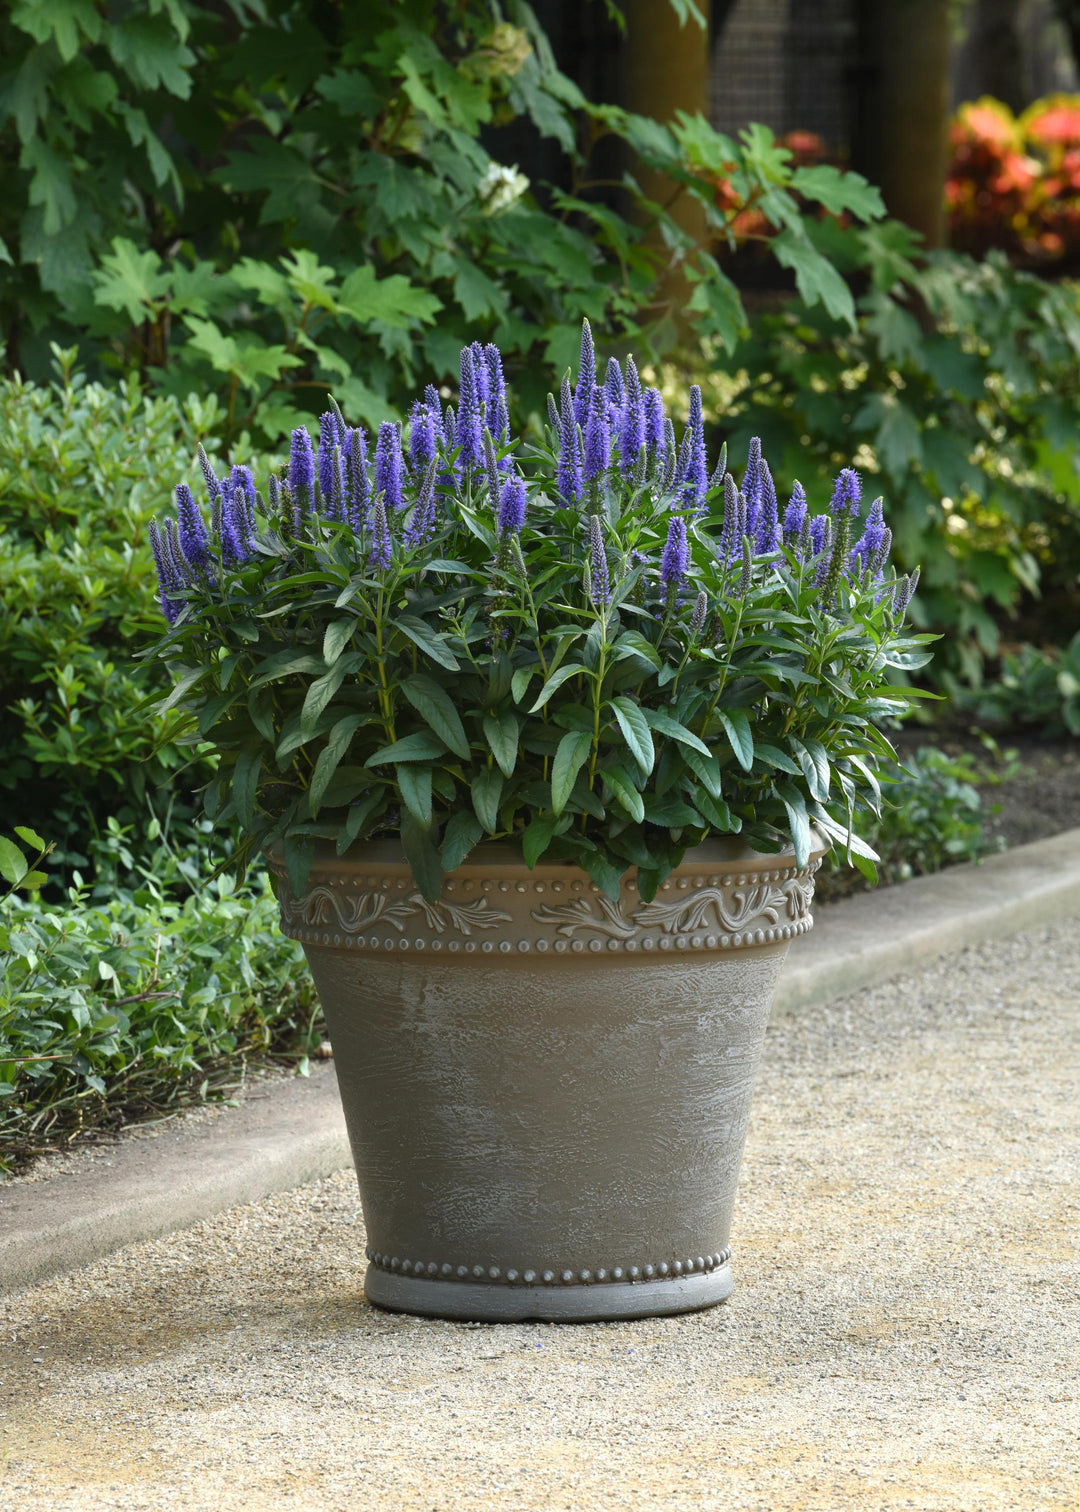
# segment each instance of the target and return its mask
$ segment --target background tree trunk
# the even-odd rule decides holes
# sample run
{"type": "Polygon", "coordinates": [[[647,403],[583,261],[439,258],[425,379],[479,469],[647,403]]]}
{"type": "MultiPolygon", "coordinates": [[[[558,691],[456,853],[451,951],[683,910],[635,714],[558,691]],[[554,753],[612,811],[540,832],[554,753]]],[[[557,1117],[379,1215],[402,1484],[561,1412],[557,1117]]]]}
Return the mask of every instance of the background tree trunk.
{"type": "Polygon", "coordinates": [[[860,60],[853,165],[881,188],[889,213],[921,232],[929,246],[941,246],[945,233],[943,188],[946,174],[950,44],[947,0],[862,0],[859,9],[859,44],[860,60]]]}
{"type": "MultiPolygon", "coordinates": [[[[668,124],[677,110],[708,117],[709,33],[690,19],[682,27],[668,0],[627,0],[624,52],[624,103],[629,110],[668,124]]],[[[706,239],[706,223],[703,205],[687,193],[675,194],[678,186],[669,179],[637,162],[630,167],[646,196],[667,207],[676,223],[698,243],[706,239]]],[[[677,269],[666,282],[665,295],[678,307],[685,303],[690,291],[685,279],[677,269]]]]}

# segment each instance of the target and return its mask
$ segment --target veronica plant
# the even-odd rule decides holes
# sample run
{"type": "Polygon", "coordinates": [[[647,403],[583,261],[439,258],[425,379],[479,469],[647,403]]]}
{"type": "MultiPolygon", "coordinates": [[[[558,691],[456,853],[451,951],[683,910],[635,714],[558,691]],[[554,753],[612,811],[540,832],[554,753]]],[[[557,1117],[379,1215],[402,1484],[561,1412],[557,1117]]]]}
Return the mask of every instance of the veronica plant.
{"type": "Polygon", "coordinates": [[[177,678],[169,703],[190,713],[192,741],[212,743],[221,758],[204,800],[211,817],[238,817],[247,832],[246,852],[281,845],[294,888],[303,887],[316,839],[335,841],[338,853],[371,836],[399,836],[423,896],[434,899],[448,873],[483,839],[512,840],[531,867],[542,856],[576,862],[612,897],[631,866],[647,899],[687,849],[712,835],[738,834],[762,852],[791,844],[804,865],[820,832],[872,875],[874,854],[856,833],[860,809],[876,809],[895,754],[875,722],[900,716],[914,690],[901,685],[904,672],[927,661],[926,635],[907,634],[902,623],[915,583],[886,567],[890,540],[879,500],[864,509],[857,474],[844,471],[827,506],[813,516],[799,484],[782,508],[758,443],[740,480],[706,453],[700,392],[692,391],[687,429],[678,439],[657,392],[642,384],[632,360],[599,371],[587,324],[579,369],[551,398],[544,442],[525,446],[510,437],[499,353],[475,344],[463,352],[457,408],[428,387],[405,428],[384,424],[372,443],[331,405],[314,446],[306,429],[294,432],[287,467],[258,493],[244,466],[218,479],[200,455],[204,504],[179,484],[176,515],[153,533],[167,633],[155,648],[177,678]]]}

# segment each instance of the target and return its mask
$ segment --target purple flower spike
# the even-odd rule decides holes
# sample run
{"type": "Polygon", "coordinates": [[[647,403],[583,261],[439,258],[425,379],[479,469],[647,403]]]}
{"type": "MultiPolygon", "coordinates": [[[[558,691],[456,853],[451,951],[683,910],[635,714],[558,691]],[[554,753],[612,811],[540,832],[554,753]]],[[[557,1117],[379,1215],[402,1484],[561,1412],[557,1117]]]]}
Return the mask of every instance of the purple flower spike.
{"type": "Polygon", "coordinates": [[[460,400],[456,421],[456,443],[460,449],[460,465],[466,469],[482,466],[484,462],[483,439],[483,426],[480,405],[480,393],[473,349],[467,346],[462,350],[460,360],[460,400]]]}
{"type": "Polygon", "coordinates": [[[610,464],[610,430],[604,391],[595,385],[584,425],[584,480],[589,483],[606,472],[610,464]]]}
{"type": "Polygon", "coordinates": [[[790,543],[797,540],[800,536],[807,513],[807,504],[805,492],[801,483],[796,480],[793,485],[790,501],[784,512],[783,521],[783,532],[785,540],[790,543]]]}
{"type": "MultiPolygon", "coordinates": [[[[501,356],[497,346],[489,343],[484,349],[488,386],[488,405],[487,416],[488,428],[497,444],[501,447],[509,443],[509,419],[506,395],[506,388],[501,356]]],[[[505,471],[509,464],[509,459],[502,459],[499,466],[505,471]]]]}
{"type": "Polygon", "coordinates": [[[891,533],[885,525],[883,517],[883,499],[879,498],[873,501],[866,520],[863,533],[852,550],[849,561],[849,569],[854,575],[858,575],[868,568],[878,574],[891,542],[891,533]]]}
{"type": "Polygon", "coordinates": [[[418,493],[415,505],[404,537],[406,546],[412,548],[421,544],[434,532],[437,521],[437,507],[435,493],[435,486],[437,470],[437,460],[432,458],[418,493]]]}
{"type": "Polygon", "coordinates": [[[333,455],[334,447],[340,445],[343,438],[339,434],[337,419],[331,410],[322,414],[319,419],[320,434],[318,446],[318,476],[324,509],[334,492],[334,468],[333,455]]]}
{"type": "Polygon", "coordinates": [[[223,563],[236,568],[249,558],[247,542],[245,502],[242,495],[238,496],[229,479],[224,483],[222,495],[220,533],[223,563]]]}
{"type": "Polygon", "coordinates": [[[593,338],[589,321],[583,319],[577,383],[574,392],[575,417],[578,424],[584,428],[592,401],[593,390],[596,386],[596,359],[593,338]]]}
{"type": "Polygon", "coordinates": [[[204,449],[201,444],[197,448],[197,460],[205,482],[209,498],[212,504],[220,497],[222,490],[222,483],[211,466],[204,449]]]}
{"type": "Polygon", "coordinates": [[[703,424],[702,397],[700,387],[696,384],[691,386],[689,396],[689,416],[681,458],[682,466],[676,480],[681,484],[682,499],[688,507],[697,508],[703,503],[708,489],[708,476],[703,424]]]}
{"type": "Polygon", "coordinates": [[[386,506],[391,509],[399,510],[404,506],[403,491],[403,460],[400,428],[396,422],[382,422],[379,428],[376,446],[374,466],[375,470],[375,491],[383,496],[386,506]]]}
{"type": "Polygon", "coordinates": [[[666,541],[661,556],[660,575],[664,590],[665,603],[670,604],[677,595],[679,588],[686,577],[690,558],[685,519],[679,514],[670,519],[666,541]]]}
{"type": "Polygon", "coordinates": [[[256,531],[255,508],[257,493],[254,477],[250,468],[244,465],[238,464],[233,466],[229,475],[228,483],[236,500],[243,504],[245,543],[250,543],[256,531]]]}
{"type": "Polygon", "coordinates": [[[606,608],[610,600],[610,580],[600,515],[592,514],[589,521],[590,543],[590,590],[592,602],[596,609],[606,608]]]}
{"type": "Polygon", "coordinates": [[[724,497],[722,526],[719,544],[719,558],[724,565],[729,565],[741,548],[742,528],[740,522],[740,495],[734,480],[730,473],[726,473],[723,482],[724,497]]]}
{"type": "Polygon", "coordinates": [[[559,454],[557,468],[557,488],[564,501],[570,504],[580,501],[582,493],[582,464],[577,423],[575,418],[569,378],[565,376],[562,388],[562,402],[559,417],[559,454]]]}
{"type": "Polygon", "coordinates": [[[197,573],[205,572],[210,563],[209,538],[204,519],[188,485],[182,483],[175,488],[177,511],[179,547],[185,563],[197,573]]]}
{"type": "Polygon", "coordinates": [[[484,346],[478,342],[472,342],[469,347],[478,401],[490,414],[490,401],[491,397],[489,377],[484,346]]]}
{"type": "Polygon", "coordinates": [[[169,625],[174,624],[182,609],[182,604],[175,602],[169,597],[169,593],[183,587],[182,580],[168,549],[167,538],[163,536],[155,520],[151,520],[149,526],[149,537],[157,571],[159,586],[158,602],[169,625]]]}
{"type": "Polygon", "coordinates": [[[369,558],[370,565],[377,570],[389,570],[392,560],[392,539],[383,496],[377,494],[371,509],[372,548],[369,558]]]}
{"type": "Polygon", "coordinates": [[[831,521],[828,515],[821,514],[813,517],[810,523],[810,532],[812,552],[815,557],[820,555],[828,547],[831,537],[831,521]]]}
{"type": "Polygon", "coordinates": [[[662,396],[659,390],[651,386],[645,388],[643,396],[645,443],[651,457],[662,449],[664,444],[664,424],[665,416],[662,396]]]}
{"type": "Polygon", "coordinates": [[[755,526],[754,541],[755,548],[758,553],[769,553],[777,550],[780,543],[780,531],[776,491],[770,470],[766,461],[762,458],[761,469],[761,501],[755,526]]]}
{"type": "Polygon", "coordinates": [[[410,465],[413,472],[418,475],[423,475],[436,456],[438,441],[438,433],[437,410],[433,413],[426,403],[417,402],[413,406],[410,414],[409,433],[409,443],[410,465]]]}
{"type": "Polygon", "coordinates": [[[697,597],[691,618],[690,628],[691,634],[695,636],[700,635],[704,627],[708,609],[708,598],[705,590],[701,590],[697,597]]]}
{"type": "Polygon", "coordinates": [[[637,461],[640,450],[645,440],[644,404],[638,372],[632,356],[627,359],[625,378],[625,398],[619,415],[618,438],[621,472],[628,477],[637,461]]]}
{"type": "Polygon", "coordinates": [[[746,500],[747,508],[747,528],[752,535],[756,530],[757,517],[760,507],[762,478],[761,471],[762,459],[761,442],[757,436],[750,439],[748,451],[748,460],[741,491],[746,500]]]}
{"type": "Polygon", "coordinates": [[[305,427],[298,427],[291,432],[290,455],[287,481],[295,504],[305,514],[313,503],[316,472],[311,437],[305,427]]]}
{"type": "Polygon", "coordinates": [[[604,387],[605,393],[610,405],[617,409],[621,406],[625,398],[625,388],[622,372],[616,358],[610,358],[607,365],[604,387]]]}
{"type": "Polygon", "coordinates": [[[857,516],[861,500],[861,480],[858,473],[853,469],[845,467],[837,477],[829,507],[829,511],[834,517],[846,512],[853,516],[857,516]]]}
{"type": "Polygon", "coordinates": [[[522,528],[526,516],[527,496],[524,480],[515,472],[508,477],[502,487],[497,516],[497,528],[500,538],[518,534],[522,528]]]}
{"type": "Polygon", "coordinates": [[[347,432],[346,483],[344,512],[354,531],[359,532],[366,522],[370,498],[370,485],[367,474],[366,434],[361,428],[355,428],[347,432]]]}

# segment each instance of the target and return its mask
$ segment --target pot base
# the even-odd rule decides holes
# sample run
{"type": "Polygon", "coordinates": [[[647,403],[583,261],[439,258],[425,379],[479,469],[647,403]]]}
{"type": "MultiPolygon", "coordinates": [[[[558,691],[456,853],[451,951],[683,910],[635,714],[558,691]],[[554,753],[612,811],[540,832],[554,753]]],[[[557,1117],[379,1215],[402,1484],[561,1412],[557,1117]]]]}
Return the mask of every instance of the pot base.
{"type": "Polygon", "coordinates": [[[370,1266],[366,1274],[364,1290],[368,1302],[385,1309],[441,1318],[487,1322],[541,1321],[546,1322],[580,1322],[631,1319],[699,1310],[723,1302],[735,1289],[729,1263],[709,1273],[644,1281],[550,1287],[512,1287],[507,1285],[433,1280],[403,1276],[370,1266]]]}

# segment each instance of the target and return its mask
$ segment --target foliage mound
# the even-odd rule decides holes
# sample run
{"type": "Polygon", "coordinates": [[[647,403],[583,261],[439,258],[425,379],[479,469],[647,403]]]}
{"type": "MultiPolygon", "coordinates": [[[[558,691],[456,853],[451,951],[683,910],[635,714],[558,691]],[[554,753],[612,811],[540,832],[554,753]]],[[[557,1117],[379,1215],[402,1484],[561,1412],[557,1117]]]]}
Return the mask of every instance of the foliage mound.
{"type": "Polygon", "coordinates": [[[276,903],[266,880],[239,888],[225,875],[211,882],[191,854],[176,853],[152,824],[148,839],[157,844],[146,862],[130,853],[127,833],[114,820],[91,852],[98,880],[92,888],[79,877],[61,905],[46,905],[40,897],[46,846],[34,832],[20,825],[16,838],[0,837],[0,1174],[35,1154],[65,1143],[86,1131],[164,1115],[178,1106],[235,1088],[248,1060],[299,1062],[322,1038],[314,994],[300,948],[278,932],[276,903]]]}
{"type": "Polygon", "coordinates": [[[658,391],[642,387],[632,358],[598,373],[590,326],[584,326],[576,387],[566,375],[543,442],[515,457],[498,350],[476,344],[461,352],[459,407],[443,412],[433,389],[413,409],[405,448],[399,427],[382,425],[370,465],[363,431],[346,426],[338,409],[322,415],[317,455],[306,428],[294,430],[287,477],[271,476],[263,499],[246,467],[220,478],[204,464],[212,528],[186,484],[176,488],[177,516],[154,536],[168,633],[155,649],[178,681],[165,707],[181,707],[222,758],[206,799],[211,817],[242,822],[251,848],[283,845],[294,889],[301,890],[316,836],[347,846],[375,832],[398,833],[425,897],[482,837],[513,839],[531,866],[542,854],[579,863],[612,896],[631,865],[647,898],[687,849],[712,834],[738,834],[764,852],[793,842],[800,866],[810,853],[812,822],[869,868],[874,857],[855,832],[857,811],[881,798],[874,767],[891,767],[892,750],[873,722],[903,712],[909,692],[899,677],[928,660],[925,640],[901,629],[914,581],[883,574],[890,542],[879,499],[863,513],[858,475],[842,471],[826,510],[812,517],[800,486],[782,512],[760,444],[752,443],[740,489],[721,458],[709,476],[700,389],[691,389],[689,420],[679,445],[658,391]]]}

